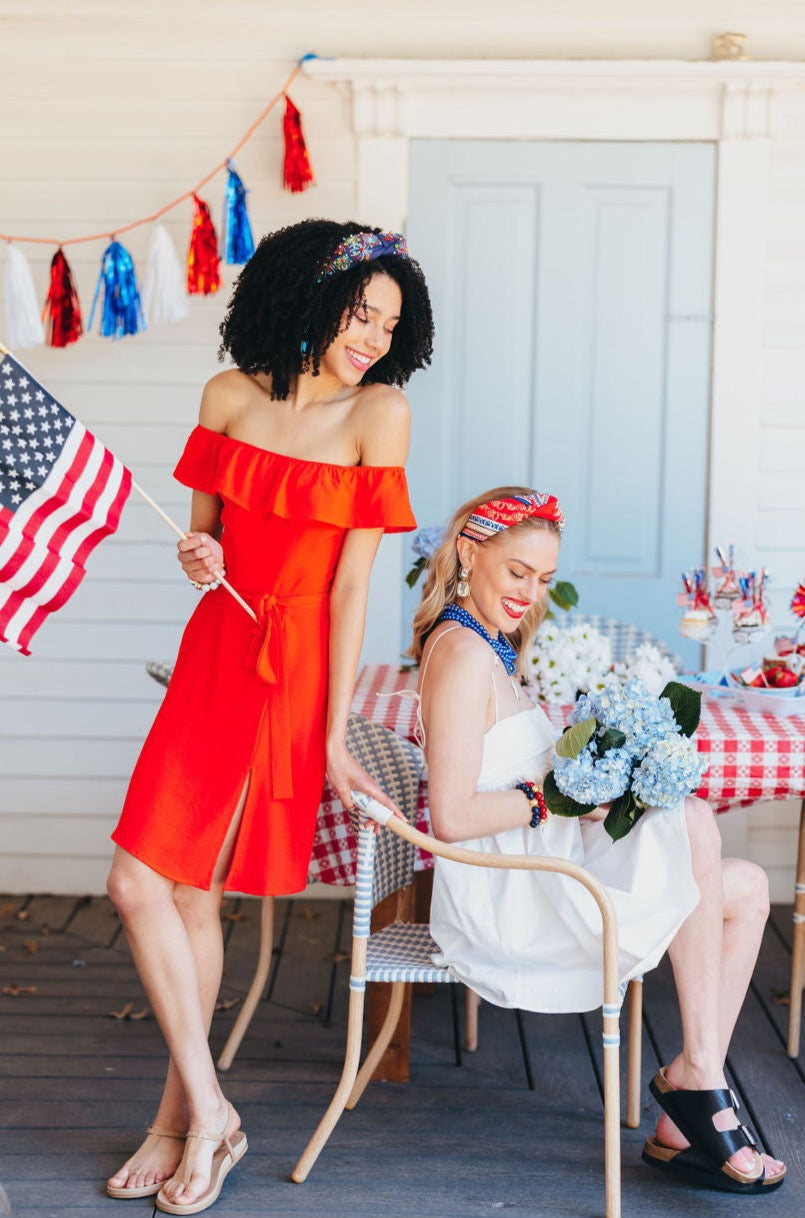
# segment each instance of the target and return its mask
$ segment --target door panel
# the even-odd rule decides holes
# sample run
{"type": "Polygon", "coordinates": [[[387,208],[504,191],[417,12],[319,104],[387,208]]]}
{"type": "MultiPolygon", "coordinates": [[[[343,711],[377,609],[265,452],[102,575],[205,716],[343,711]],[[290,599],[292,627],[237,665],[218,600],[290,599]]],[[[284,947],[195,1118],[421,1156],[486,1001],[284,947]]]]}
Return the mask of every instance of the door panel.
{"type": "Polygon", "coordinates": [[[662,636],[694,665],[698,653],[678,636],[675,597],[680,571],[704,560],[711,308],[714,146],[701,144],[639,144],[416,141],[412,143],[410,241],[432,288],[437,327],[435,364],[411,385],[414,426],[409,472],[415,512],[421,525],[439,523],[466,497],[496,485],[521,482],[557,493],[568,517],[559,573],[579,586],[582,610],[629,619],[662,636]]]}

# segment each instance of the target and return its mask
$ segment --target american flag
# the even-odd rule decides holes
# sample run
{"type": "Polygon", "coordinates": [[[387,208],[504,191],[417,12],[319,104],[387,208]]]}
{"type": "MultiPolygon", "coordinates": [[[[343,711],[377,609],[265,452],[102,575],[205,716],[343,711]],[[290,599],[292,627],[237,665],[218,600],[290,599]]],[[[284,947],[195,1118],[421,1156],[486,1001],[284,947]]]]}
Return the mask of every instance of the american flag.
{"type": "Polygon", "coordinates": [[[131,472],[35,380],[12,356],[0,347],[0,639],[28,656],[30,639],[49,614],[63,605],[78,587],[85,573],[85,562],[97,543],[115,530],[131,487],[131,472]]]}

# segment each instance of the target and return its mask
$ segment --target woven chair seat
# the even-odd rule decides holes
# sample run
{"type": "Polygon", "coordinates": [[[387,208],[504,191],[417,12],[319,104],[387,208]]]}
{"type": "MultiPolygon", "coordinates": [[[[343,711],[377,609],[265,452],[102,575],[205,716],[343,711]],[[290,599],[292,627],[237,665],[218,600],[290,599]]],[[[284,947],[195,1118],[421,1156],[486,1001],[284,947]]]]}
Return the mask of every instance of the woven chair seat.
{"type": "Polygon", "coordinates": [[[372,934],[367,946],[366,980],[372,982],[439,983],[454,983],[456,979],[447,968],[436,966],[431,957],[439,949],[430,934],[427,924],[394,923],[372,934]]]}

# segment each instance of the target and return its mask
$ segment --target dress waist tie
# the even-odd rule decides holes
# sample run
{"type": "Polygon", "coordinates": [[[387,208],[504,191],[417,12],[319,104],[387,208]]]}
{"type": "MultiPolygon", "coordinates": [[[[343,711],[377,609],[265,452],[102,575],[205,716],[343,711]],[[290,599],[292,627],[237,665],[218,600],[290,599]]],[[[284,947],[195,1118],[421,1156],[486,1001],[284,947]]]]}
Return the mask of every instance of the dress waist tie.
{"type": "Polygon", "coordinates": [[[271,689],[268,700],[267,715],[269,738],[269,771],[271,796],[276,799],[290,799],[293,795],[289,693],[285,669],[285,617],[288,610],[317,607],[327,601],[328,593],[291,596],[261,595],[255,605],[257,616],[245,662],[271,689]]]}

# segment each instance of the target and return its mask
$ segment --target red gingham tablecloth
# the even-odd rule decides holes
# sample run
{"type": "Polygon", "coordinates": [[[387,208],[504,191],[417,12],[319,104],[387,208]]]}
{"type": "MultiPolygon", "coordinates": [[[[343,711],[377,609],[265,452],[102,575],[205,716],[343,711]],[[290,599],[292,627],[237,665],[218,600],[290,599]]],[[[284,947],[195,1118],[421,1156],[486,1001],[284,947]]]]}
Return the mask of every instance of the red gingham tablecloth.
{"type": "MultiPolygon", "coordinates": [[[[710,766],[697,793],[720,812],[766,799],[805,798],[805,717],[748,711],[738,704],[704,700],[701,721],[696,737],[700,751],[709,754],[710,766]]],[[[401,670],[397,665],[367,665],[359,674],[351,709],[413,740],[417,705],[411,696],[388,696],[416,689],[417,670],[401,670]]],[[[352,884],[354,880],[355,841],[347,815],[334,792],[325,785],[314,844],[309,878],[332,884],[352,884]]],[[[419,794],[418,827],[428,832],[427,787],[423,780],[419,794]]],[[[564,726],[569,707],[546,707],[546,713],[558,731],[564,726]]],[[[422,856],[417,866],[425,868],[433,865],[430,856],[422,856]]]]}

